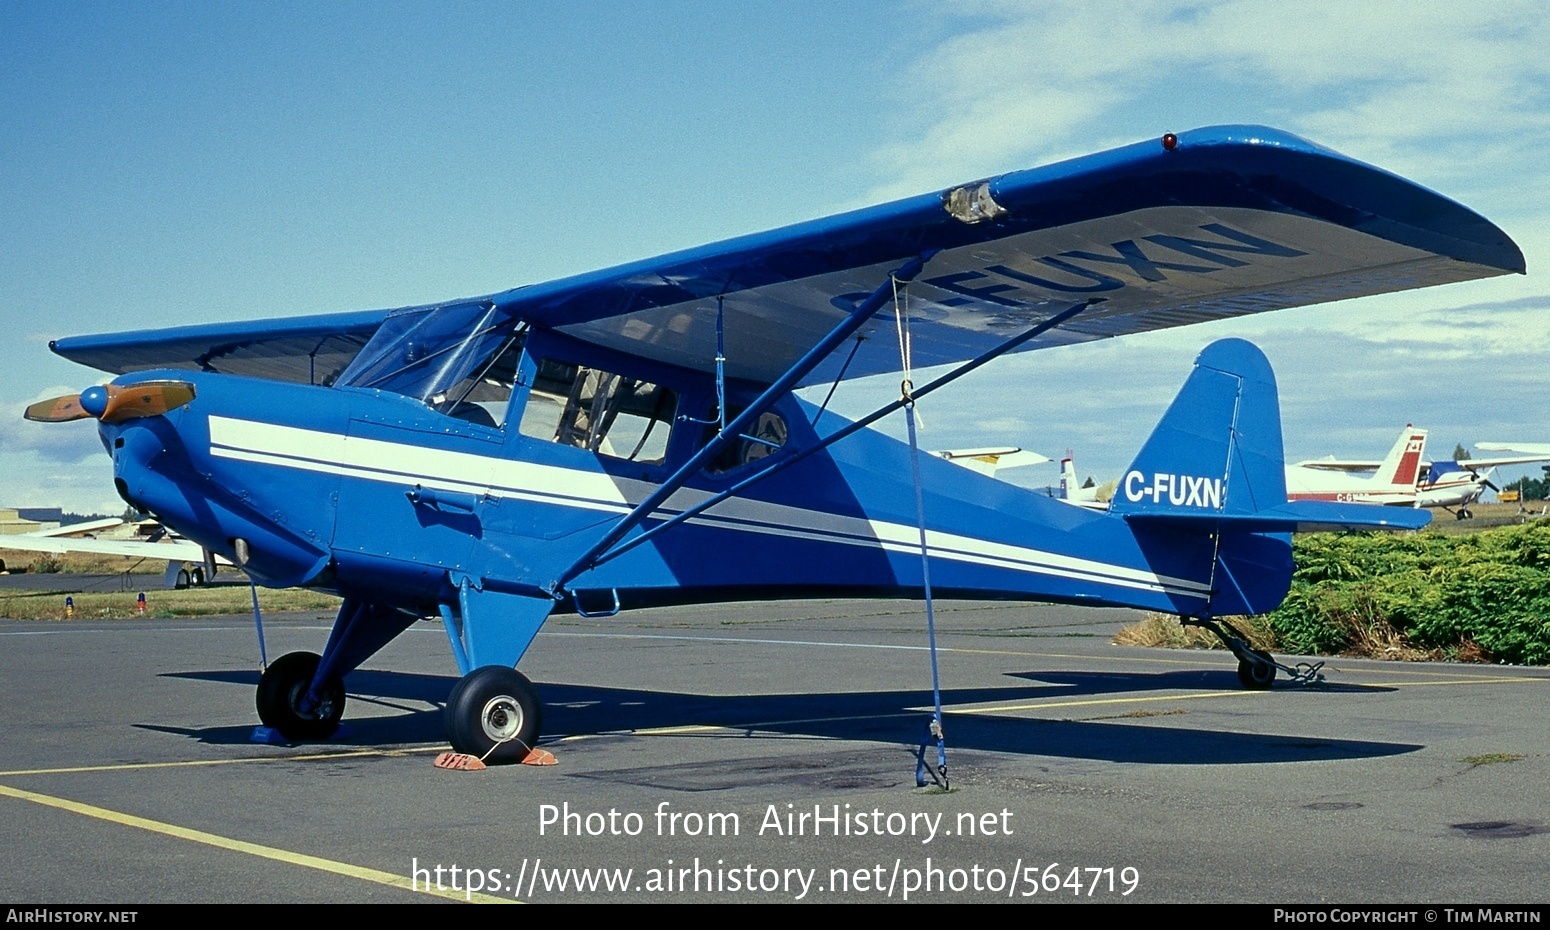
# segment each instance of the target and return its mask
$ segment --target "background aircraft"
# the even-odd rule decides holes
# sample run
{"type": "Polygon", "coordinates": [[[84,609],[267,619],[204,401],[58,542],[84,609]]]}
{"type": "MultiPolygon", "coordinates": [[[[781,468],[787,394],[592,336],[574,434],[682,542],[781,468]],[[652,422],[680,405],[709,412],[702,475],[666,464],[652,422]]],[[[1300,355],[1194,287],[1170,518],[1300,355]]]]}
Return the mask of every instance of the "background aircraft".
{"type": "Polygon", "coordinates": [[[1074,456],[1069,450],[1061,462],[1061,472],[1058,493],[1059,499],[1071,504],[1096,509],[1106,509],[1115,488],[1115,482],[1085,488],[1078,478],[1074,465],[1074,456]]]}
{"type": "Polygon", "coordinates": [[[1390,505],[1416,506],[1417,484],[1421,477],[1427,431],[1407,426],[1387,456],[1379,462],[1326,459],[1305,461],[1285,467],[1288,500],[1350,501],[1390,505]]]}
{"type": "Polygon", "coordinates": [[[992,476],[1003,470],[1047,463],[1053,460],[1045,456],[1015,447],[988,447],[984,448],[936,451],[932,454],[979,473],[992,476]]]}
{"type": "MultiPolygon", "coordinates": [[[[1511,465],[1550,461],[1550,446],[1539,447],[1542,451],[1530,455],[1454,461],[1432,461],[1423,456],[1427,431],[1407,426],[1384,462],[1328,459],[1304,461],[1287,468],[1288,493],[1295,499],[1352,500],[1403,506],[1432,507],[1448,510],[1461,520],[1472,517],[1469,505],[1477,502],[1486,489],[1498,490],[1491,478],[1497,468],[1511,465]],[[1416,468],[1415,478],[1407,485],[1412,466],[1416,468]]],[[[1502,444],[1476,444],[1480,449],[1510,449],[1502,444]]],[[[1536,452],[1531,448],[1517,451],[1536,452]]]]}
{"type": "Polygon", "coordinates": [[[164,586],[177,589],[206,584],[213,579],[220,566],[231,566],[230,562],[152,521],[129,524],[115,518],[68,525],[50,530],[0,537],[0,548],[29,552],[61,554],[91,554],[166,561],[164,586]]]}
{"type": "Polygon", "coordinates": [[[222,324],[56,340],[58,354],[121,375],[108,386],[28,408],[34,420],[96,419],[120,495],[271,586],[319,585],[345,597],[323,654],[292,653],[269,665],[257,688],[259,718],[292,738],[327,737],[344,712],[344,676],[419,618],[440,615],[462,677],[447,700],[448,739],[463,753],[521,760],[540,733],[540,701],[516,666],[551,611],[608,612],[639,606],[793,596],[945,595],[1120,605],[1167,612],[1213,631],[1237,656],[1244,686],[1266,688],[1282,666],[1249,646],[1220,616],[1272,610],[1290,585],[1292,530],[1336,526],[1417,528],[1427,513],[1287,498],[1277,392],[1264,354],[1239,339],[1209,345],[1103,511],[1076,508],[915,451],[913,404],[998,356],[1317,302],[1524,271],[1518,246],[1481,216],[1402,179],[1268,127],[1213,127],[575,277],[434,305],[332,317],[222,324]],[[904,396],[853,422],[826,412],[794,390],[903,369],[904,396]],[[903,410],[913,440],[907,445],[864,427],[903,410]],[[912,374],[931,364],[958,367],[921,385],[912,374]]]}

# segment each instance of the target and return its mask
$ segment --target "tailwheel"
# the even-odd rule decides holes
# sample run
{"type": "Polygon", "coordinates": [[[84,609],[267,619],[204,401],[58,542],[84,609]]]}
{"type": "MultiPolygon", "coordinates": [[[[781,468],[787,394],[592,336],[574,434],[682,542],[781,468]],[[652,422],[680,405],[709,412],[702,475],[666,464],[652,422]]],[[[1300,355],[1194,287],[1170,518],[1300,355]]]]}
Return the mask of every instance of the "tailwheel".
{"type": "Polygon", "coordinates": [[[1277,667],[1270,653],[1260,650],[1249,650],[1250,656],[1240,658],[1238,669],[1238,676],[1244,688],[1252,690],[1266,690],[1271,687],[1276,675],[1277,667]]]}
{"type": "Polygon", "coordinates": [[[1267,651],[1252,648],[1241,632],[1230,623],[1220,618],[1181,616],[1180,621],[1183,626],[1198,626],[1211,632],[1239,659],[1238,676],[1242,687],[1252,690],[1267,690],[1271,688],[1278,670],[1285,670],[1293,683],[1307,685],[1325,681],[1321,671],[1324,663],[1300,663],[1294,668],[1282,665],[1267,651]]]}
{"type": "Polygon", "coordinates": [[[444,715],[448,738],[455,751],[474,756],[490,764],[521,762],[535,748],[541,725],[541,704],[529,680],[515,669],[498,666],[486,666],[475,670],[460,680],[449,695],[444,715]]]}
{"type": "Polygon", "coordinates": [[[256,695],[257,712],[263,724],[278,731],[288,739],[297,740],[323,739],[333,734],[337,728],[346,703],[346,697],[342,681],[333,680],[324,684],[315,702],[308,706],[305,699],[320,661],[320,655],[308,652],[288,653],[270,664],[260,679],[256,695]]]}

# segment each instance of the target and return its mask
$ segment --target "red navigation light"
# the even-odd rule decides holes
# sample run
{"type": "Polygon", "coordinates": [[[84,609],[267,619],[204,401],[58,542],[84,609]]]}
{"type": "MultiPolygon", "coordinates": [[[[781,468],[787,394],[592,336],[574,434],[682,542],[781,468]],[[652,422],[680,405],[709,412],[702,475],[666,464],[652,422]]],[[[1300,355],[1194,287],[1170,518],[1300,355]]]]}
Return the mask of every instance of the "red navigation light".
{"type": "Polygon", "coordinates": [[[1167,151],[1174,151],[1178,143],[1178,137],[1172,132],[1163,134],[1161,141],[1163,148],[1167,151]]]}

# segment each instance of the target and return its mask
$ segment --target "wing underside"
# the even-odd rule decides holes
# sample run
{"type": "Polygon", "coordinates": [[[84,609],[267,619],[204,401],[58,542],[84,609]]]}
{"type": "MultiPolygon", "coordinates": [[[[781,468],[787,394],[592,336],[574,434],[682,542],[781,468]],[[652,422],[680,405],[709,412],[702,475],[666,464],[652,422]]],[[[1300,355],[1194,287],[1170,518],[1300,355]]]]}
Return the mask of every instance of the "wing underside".
{"type": "MultiPolygon", "coordinates": [[[[1270,128],[1237,126],[1181,133],[1172,148],[1153,141],[918,197],[575,277],[524,287],[485,298],[513,316],[597,345],[692,369],[713,370],[718,313],[723,317],[728,376],[768,384],[806,352],[860,300],[888,284],[890,272],[922,256],[926,267],[905,290],[917,367],[965,360],[1078,302],[1102,298],[1080,315],[1023,347],[1044,348],[1290,307],[1523,271],[1522,253],[1503,232],[1474,212],[1403,179],[1270,128]]],[[[315,318],[302,332],[284,330],[283,321],[168,331],[59,340],[56,352],[110,372],[178,364],[317,381],[320,354],[335,375],[339,359],[360,349],[383,313],[315,318]],[[338,341],[303,357],[294,354],[325,334],[338,341]],[[112,358],[115,346],[136,352],[131,362],[112,358]]],[[[898,353],[888,312],[864,329],[856,346],[838,351],[803,383],[858,377],[898,369],[898,353]]]]}

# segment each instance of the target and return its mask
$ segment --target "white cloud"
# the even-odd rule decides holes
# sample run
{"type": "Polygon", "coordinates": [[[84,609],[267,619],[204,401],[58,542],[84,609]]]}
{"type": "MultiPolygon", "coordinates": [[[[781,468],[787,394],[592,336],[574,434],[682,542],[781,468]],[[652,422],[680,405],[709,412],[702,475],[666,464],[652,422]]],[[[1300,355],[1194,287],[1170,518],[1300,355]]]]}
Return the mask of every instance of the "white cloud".
{"type": "Polygon", "coordinates": [[[1438,181],[1537,159],[1549,135],[1550,21],[1533,1],[1474,4],[1381,0],[1360,4],[1233,0],[1203,4],[1138,0],[1128,3],[1047,2],[958,4],[942,14],[945,28],[969,28],[945,40],[906,69],[898,93],[907,137],[877,152],[883,175],[890,179],[878,195],[904,195],[1191,126],[1209,122],[1275,122],[1360,158],[1438,181]]]}
{"type": "Polygon", "coordinates": [[[1550,17],[1529,0],[1488,4],[1393,0],[1364,3],[1222,0],[1218,2],[985,2],[946,7],[940,14],[945,39],[902,70],[897,96],[900,136],[874,153],[882,184],[867,200],[903,196],[1201,125],[1240,122],[1272,124],[1442,191],[1498,222],[1522,246],[1530,273],[1143,335],[1003,360],[962,389],[945,390],[926,408],[939,430],[932,443],[1012,442],[1050,455],[1072,446],[1083,475],[1113,476],[1129,462],[1206,343],[1227,334],[1249,338],[1263,346],[1280,378],[1287,452],[1293,456],[1381,457],[1406,421],[1432,428],[1433,449],[1494,437],[1550,442],[1550,418],[1543,414],[1550,335],[1550,289],[1540,275],[1550,261],[1550,66],[1550,17]]]}

